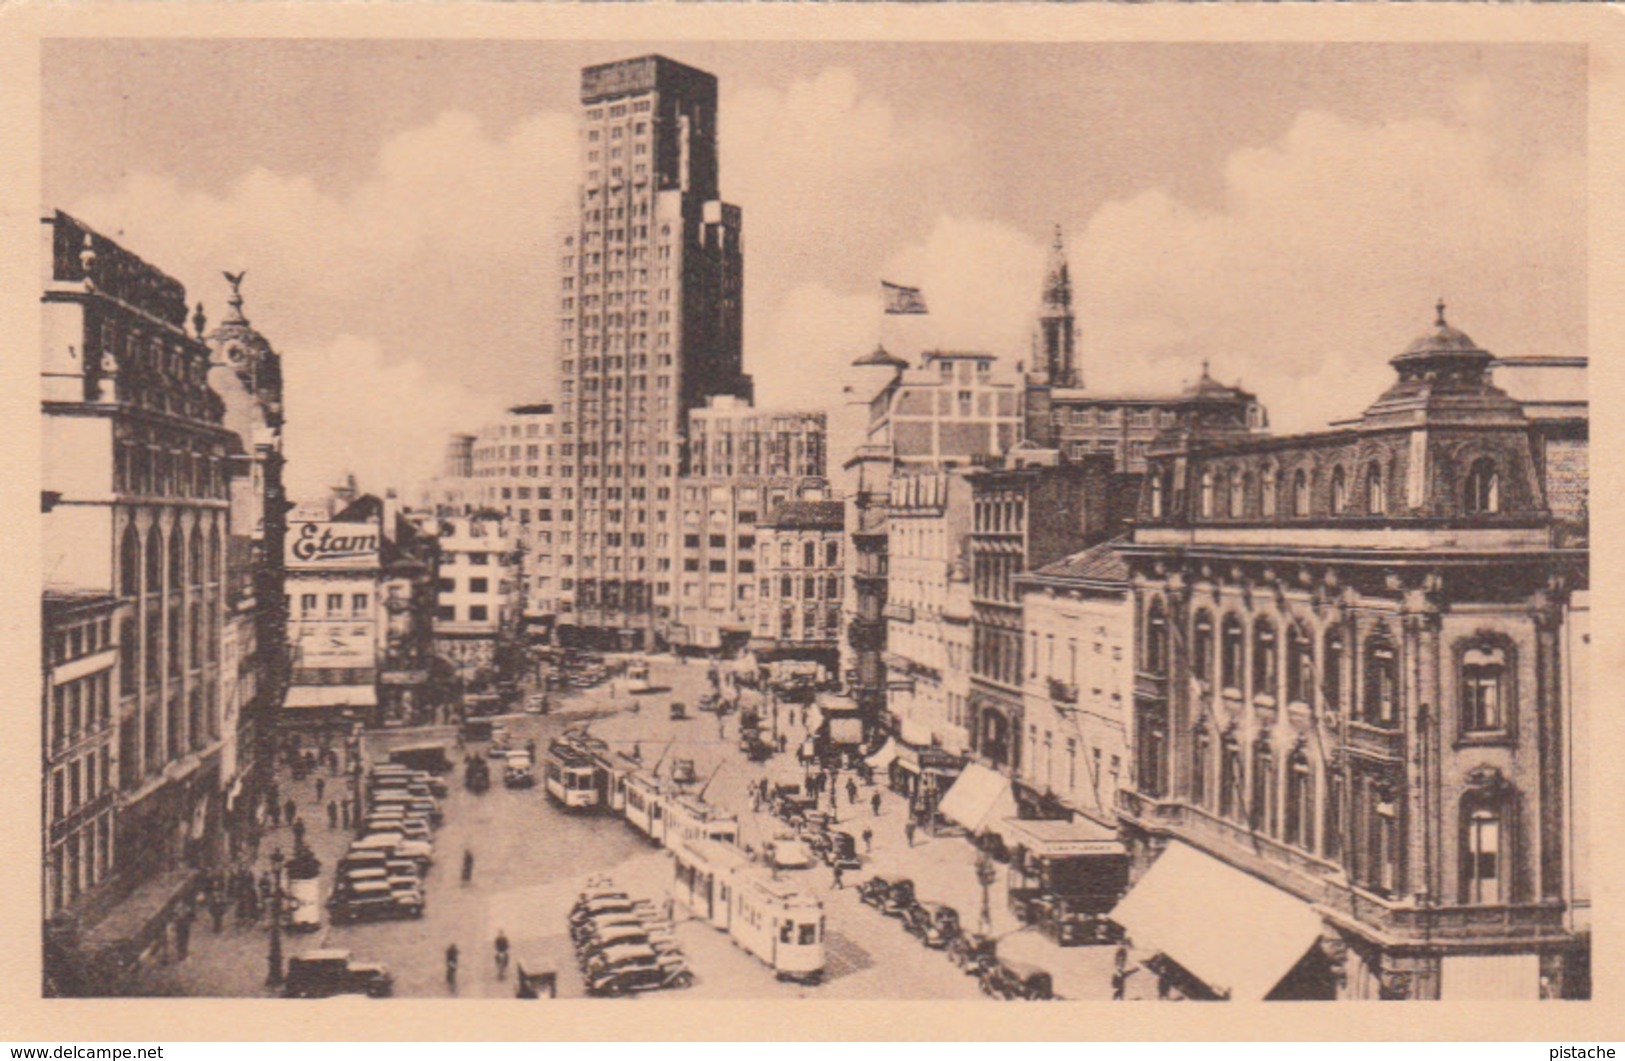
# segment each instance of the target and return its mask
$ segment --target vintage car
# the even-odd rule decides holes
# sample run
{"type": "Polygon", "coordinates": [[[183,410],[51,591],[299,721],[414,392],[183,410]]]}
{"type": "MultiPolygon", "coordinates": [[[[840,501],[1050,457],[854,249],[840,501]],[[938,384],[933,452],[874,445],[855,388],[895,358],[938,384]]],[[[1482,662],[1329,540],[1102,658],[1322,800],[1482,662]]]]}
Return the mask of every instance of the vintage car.
{"type": "Polygon", "coordinates": [[[360,994],[376,998],[392,995],[393,979],[386,966],[378,963],[355,962],[349,950],[323,949],[292,957],[288,961],[283,987],[283,996],[289,998],[325,998],[339,995],[360,994]]]}
{"type": "Polygon", "coordinates": [[[328,901],[329,919],[336,924],[367,920],[417,918],[423,915],[424,907],[420,892],[413,896],[395,891],[387,881],[360,881],[352,886],[335,891],[328,901]]]}
{"type": "Polygon", "coordinates": [[[928,947],[935,949],[945,948],[960,932],[957,912],[951,907],[936,902],[921,902],[912,907],[904,917],[904,929],[916,936],[928,947]]]}
{"type": "Polygon", "coordinates": [[[978,978],[982,990],[991,997],[1008,1000],[1046,1000],[1055,998],[1051,975],[1039,967],[1002,959],[997,959],[982,966],[978,978]]]}
{"type": "Polygon", "coordinates": [[[881,911],[888,916],[902,918],[916,902],[914,884],[910,879],[900,879],[891,883],[880,906],[881,911]]]}
{"type": "Polygon", "coordinates": [[[771,840],[768,846],[768,852],[774,866],[778,868],[796,869],[809,867],[814,864],[814,857],[807,844],[799,838],[790,833],[780,833],[771,840]]]}
{"type": "Polygon", "coordinates": [[[680,955],[661,955],[651,947],[633,947],[614,948],[605,953],[604,962],[596,973],[589,974],[586,985],[589,994],[609,997],[670,987],[686,987],[693,983],[693,975],[680,955]]]}
{"type": "Polygon", "coordinates": [[[860,883],[856,888],[860,901],[877,908],[882,907],[886,896],[889,892],[892,883],[888,878],[876,875],[860,883]]]}
{"type": "Polygon", "coordinates": [[[853,870],[861,868],[862,863],[856,849],[856,840],[849,832],[835,831],[827,834],[828,840],[820,853],[823,860],[827,865],[845,870],[853,870]]]}

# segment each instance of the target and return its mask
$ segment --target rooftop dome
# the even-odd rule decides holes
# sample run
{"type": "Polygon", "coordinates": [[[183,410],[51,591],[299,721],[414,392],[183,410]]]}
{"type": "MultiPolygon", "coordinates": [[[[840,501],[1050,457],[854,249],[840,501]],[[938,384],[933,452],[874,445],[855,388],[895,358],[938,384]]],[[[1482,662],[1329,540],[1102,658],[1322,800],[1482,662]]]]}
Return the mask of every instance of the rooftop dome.
{"type": "Polygon", "coordinates": [[[1413,341],[1398,358],[1409,360],[1459,355],[1470,355],[1487,360],[1491,355],[1480,347],[1465,333],[1449,325],[1445,317],[1445,304],[1441,299],[1436,305],[1436,318],[1433,329],[1413,341]]]}
{"type": "Polygon", "coordinates": [[[1229,399],[1236,397],[1240,393],[1237,388],[1227,386],[1214,379],[1209,373],[1209,363],[1204,359],[1201,374],[1198,380],[1183,391],[1182,398],[1229,399]]]}
{"type": "Polygon", "coordinates": [[[886,351],[882,345],[877,345],[875,350],[855,360],[852,364],[855,367],[884,366],[898,368],[907,368],[907,362],[886,351]]]}

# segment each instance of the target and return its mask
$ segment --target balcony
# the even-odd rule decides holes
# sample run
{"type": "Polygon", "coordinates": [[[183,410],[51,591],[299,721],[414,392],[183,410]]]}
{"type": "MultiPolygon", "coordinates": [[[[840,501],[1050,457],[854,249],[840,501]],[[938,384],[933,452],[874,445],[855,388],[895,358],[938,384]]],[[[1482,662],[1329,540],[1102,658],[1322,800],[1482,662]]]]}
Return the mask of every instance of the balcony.
{"type": "Polygon", "coordinates": [[[1135,673],[1135,688],[1134,695],[1137,700],[1152,700],[1162,702],[1166,702],[1168,694],[1168,678],[1164,675],[1157,675],[1140,672],[1135,673]]]}
{"type": "Polygon", "coordinates": [[[1051,678],[1048,682],[1049,698],[1055,703],[1060,705],[1075,706],[1078,701],[1078,686],[1051,678]]]}
{"type": "Polygon", "coordinates": [[[1351,751],[1395,762],[1402,761],[1404,754],[1404,733],[1400,730],[1376,726],[1356,720],[1350,720],[1346,730],[1348,747],[1351,751]]]}
{"type": "Polygon", "coordinates": [[[896,603],[889,603],[884,610],[885,619],[901,622],[910,623],[914,621],[915,614],[913,606],[896,603]]]}
{"type": "Polygon", "coordinates": [[[1125,788],[1117,791],[1117,806],[1123,816],[1137,820],[1142,825],[1153,828],[1177,825],[1184,818],[1184,805],[1171,799],[1160,799],[1125,788]]]}

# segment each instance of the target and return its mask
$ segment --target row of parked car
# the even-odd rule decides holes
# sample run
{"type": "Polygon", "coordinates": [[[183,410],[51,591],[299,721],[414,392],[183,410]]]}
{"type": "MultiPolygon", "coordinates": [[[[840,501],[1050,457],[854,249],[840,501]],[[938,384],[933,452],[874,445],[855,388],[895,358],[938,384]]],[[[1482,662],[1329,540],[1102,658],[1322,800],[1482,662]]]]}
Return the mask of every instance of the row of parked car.
{"type": "Polygon", "coordinates": [[[445,795],[445,783],[428,772],[394,764],[381,764],[373,769],[367,779],[367,809],[358,827],[358,836],[337,866],[333,893],[328,903],[330,919],[335,923],[386,919],[422,917],[426,908],[425,877],[434,860],[433,830],[444,821],[438,797],[445,795]]]}
{"type": "Polygon", "coordinates": [[[588,883],[569,914],[570,933],[588,993],[595,996],[612,997],[660,989],[689,987],[694,978],[676,939],[671,922],[648,900],[633,898],[608,878],[596,878],[588,883]]]}
{"type": "Polygon", "coordinates": [[[875,875],[857,887],[860,900],[885,915],[899,919],[906,931],[915,936],[928,948],[945,951],[960,969],[976,977],[983,992],[991,997],[1002,999],[1055,999],[1051,975],[1038,967],[998,958],[995,939],[965,931],[954,908],[945,904],[917,899],[914,882],[906,878],[890,879],[875,875]]]}

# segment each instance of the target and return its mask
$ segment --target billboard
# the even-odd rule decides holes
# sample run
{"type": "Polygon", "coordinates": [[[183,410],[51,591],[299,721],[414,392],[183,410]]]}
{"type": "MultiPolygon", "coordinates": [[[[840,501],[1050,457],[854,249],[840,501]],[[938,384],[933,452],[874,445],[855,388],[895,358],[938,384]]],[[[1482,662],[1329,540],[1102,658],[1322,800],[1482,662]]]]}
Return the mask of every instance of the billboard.
{"type": "Polygon", "coordinates": [[[302,669],[346,669],[371,668],[375,665],[376,653],[373,626],[367,623],[318,622],[303,624],[295,641],[293,666],[302,669]]]}
{"type": "Polygon", "coordinates": [[[285,562],[288,569],[360,569],[377,567],[379,562],[379,533],[376,525],[369,523],[337,523],[329,521],[294,521],[289,523],[285,543],[285,562]]]}

